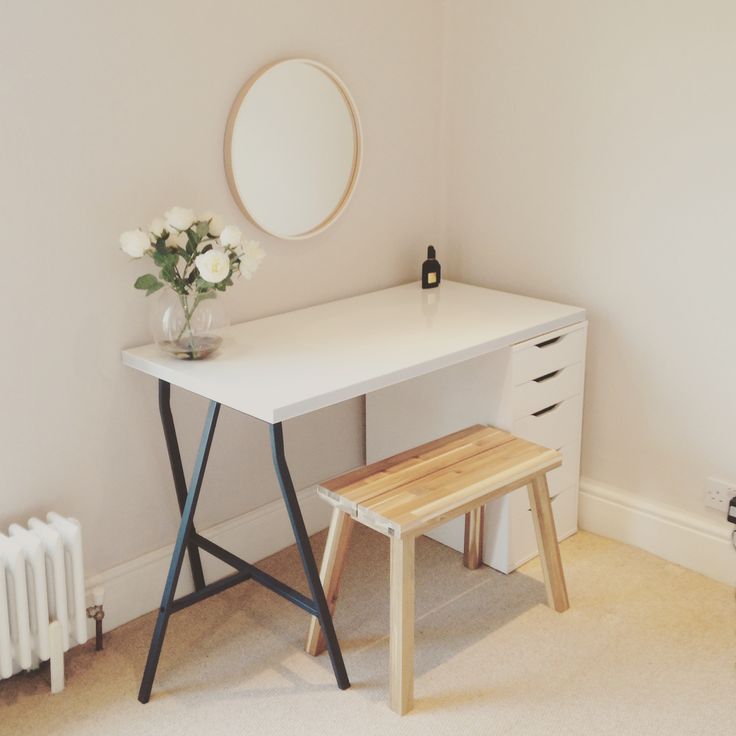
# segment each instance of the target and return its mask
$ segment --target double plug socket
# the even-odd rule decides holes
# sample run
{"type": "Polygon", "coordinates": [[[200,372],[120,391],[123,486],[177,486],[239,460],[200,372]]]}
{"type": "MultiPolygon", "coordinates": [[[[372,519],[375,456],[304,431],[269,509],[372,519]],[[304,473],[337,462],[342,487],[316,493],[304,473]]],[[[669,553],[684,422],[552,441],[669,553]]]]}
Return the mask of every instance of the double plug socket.
{"type": "Polygon", "coordinates": [[[711,477],[706,480],[704,499],[705,506],[728,514],[730,501],[736,496],[736,483],[732,483],[711,477]]]}

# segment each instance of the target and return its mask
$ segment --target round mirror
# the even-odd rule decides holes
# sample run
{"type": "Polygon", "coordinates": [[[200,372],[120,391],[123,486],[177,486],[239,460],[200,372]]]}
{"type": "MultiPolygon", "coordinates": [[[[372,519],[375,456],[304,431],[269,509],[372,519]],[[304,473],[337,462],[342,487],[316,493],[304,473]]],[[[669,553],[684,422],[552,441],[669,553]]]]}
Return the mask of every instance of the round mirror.
{"type": "Polygon", "coordinates": [[[317,234],[334,221],[345,208],[353,192],[360,167],[362,143],[358,113],[348,90],[334,72],[318,62],[302,59],[291,59],[273,64],[261,70],[245,84],[235,100],[228,120],[225,139],[225,164],[229,186],[238,206],[252,222],[267,233],[286,239],[301,239],[317,234]]]}

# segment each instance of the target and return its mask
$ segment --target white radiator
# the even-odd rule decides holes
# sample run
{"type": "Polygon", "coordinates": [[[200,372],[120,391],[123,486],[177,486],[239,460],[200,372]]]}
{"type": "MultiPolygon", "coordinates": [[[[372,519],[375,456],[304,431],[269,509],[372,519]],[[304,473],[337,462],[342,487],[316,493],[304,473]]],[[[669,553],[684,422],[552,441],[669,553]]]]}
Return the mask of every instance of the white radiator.
{"type": "Polygon", "coordinates": [[[27,529],[15,524],[10,526],[8,535],[0,534],[0,637],[0,679],[9,677],[17,672],[37,668],[41,661],[51,660],[52,690],[57,691],[63,687],[63,653],[73,646],[87,641],[87,628],[81,530],[79,521],[50,512],[45,522],[35,518],[29,520],[27,529]]]}

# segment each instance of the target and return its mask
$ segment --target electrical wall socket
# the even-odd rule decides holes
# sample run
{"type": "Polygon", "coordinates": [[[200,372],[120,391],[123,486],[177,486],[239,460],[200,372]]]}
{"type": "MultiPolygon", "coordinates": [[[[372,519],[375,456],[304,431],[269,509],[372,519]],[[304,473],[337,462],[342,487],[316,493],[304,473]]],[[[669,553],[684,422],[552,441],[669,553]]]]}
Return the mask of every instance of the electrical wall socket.
{"type": "Polygon", "coordinates": [[[706,507],[712,508],[720,511],[727,512],[730,499],[736,496],[736,483],[731,483],[715,478],[707,478],[706,483],[704,497],[704,503],[706,507]]]}

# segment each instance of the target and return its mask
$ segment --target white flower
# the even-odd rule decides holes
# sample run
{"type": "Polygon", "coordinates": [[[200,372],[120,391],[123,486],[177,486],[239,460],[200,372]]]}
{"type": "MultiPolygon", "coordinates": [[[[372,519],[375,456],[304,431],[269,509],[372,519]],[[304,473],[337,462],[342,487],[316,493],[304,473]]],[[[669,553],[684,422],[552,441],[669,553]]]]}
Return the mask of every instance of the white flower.
{"type": "Polygon", "coordinates": [[[258,268],[265,257],[265,253],[258,241],[252,240],[246,242],[243,248],[243,252],[240,258],[240,262],[239,269],[242,276],[248,280],[251,280],[253,274],[258,268]]]}
{"type": "Polygon", "coordinates": [[[223,251],[216,249],[212,249],[203,254],[199,255],[195,260],[195,264],[201,277],[207,282],[215,284],[220,282],[228,277],[230,270],[230,262],[228,257],[223,251]]]}
{"type": "Polygon", "coordinates": [[[149,231],[152,236],[154,241],[162,236],[163,231],[167,228],[166,222],[161,218],[156,218],[149,224],[149,231]]]}
{"type": "Polygon", "coordinates": [[[209,221],[208,233],[217,238],[222,233],[223,229],[222,219],[217,215],[209,211],[201,214],[197,219],[200,221],[209,221]]]}
{"type": "Polygon", "coordinates": [[[164,214],[169,231],[173,228],[179,231],[187,230],[193,223],[195,219],[194,213],[192,210],[174,206],[164,214]]]}
{"type": "Polygon", "coordinates": [[[174,232],[169,234],[166,243],[167,247],[172,248],[178,246],[182,248],[186,248],[188,241],[187,234],[183,232],[178,233],[174,232]]]}
{"type": "Polygon", "coordinates": [[[128,255],[134,258],[141,258],[150,247],[149,237],[142,230],[138,229],[137,230],[127,231],[121,234],[119,241],[121,249],[128,255]]]}
{"type": "Polygon", "coordinates": [[[228,224],[222,231],[220,235],[220,241],[222,245],[226,247],[228,246],[237,247],[240,243],[242,239],[242,232],[236,227],[228,224]]]}

